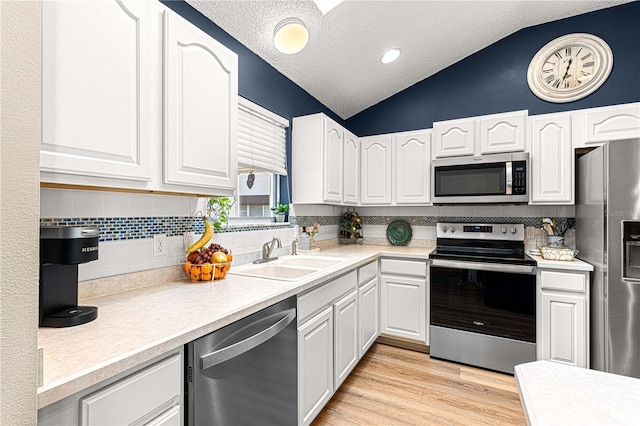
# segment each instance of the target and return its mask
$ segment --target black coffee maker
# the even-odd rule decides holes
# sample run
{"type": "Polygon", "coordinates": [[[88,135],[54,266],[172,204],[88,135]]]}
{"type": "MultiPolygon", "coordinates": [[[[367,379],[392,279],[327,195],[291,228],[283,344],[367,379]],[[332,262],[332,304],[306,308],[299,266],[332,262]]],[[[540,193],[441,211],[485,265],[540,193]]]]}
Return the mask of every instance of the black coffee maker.
{"type": "Polygon", "coordinates": [[[40,327],[66,327],[80,325],[91,321],[97,318],[97,307],[85,306],[77,306],[78,300],[78,264],[84,263],[98,259],[98,241],[99,231],[97,227],[50,227],[42,226],[40,230],[40,262],[39,323],[40,327]]]}

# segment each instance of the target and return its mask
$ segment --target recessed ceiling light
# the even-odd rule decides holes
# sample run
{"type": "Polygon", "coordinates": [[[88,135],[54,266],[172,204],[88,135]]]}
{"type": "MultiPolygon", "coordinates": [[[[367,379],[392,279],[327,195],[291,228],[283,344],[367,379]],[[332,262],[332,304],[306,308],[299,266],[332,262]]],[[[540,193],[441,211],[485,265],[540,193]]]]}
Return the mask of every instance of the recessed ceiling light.
{"type": "Polygon", "coordinates": [[[385,52],[380,59],[383,64],[387,64],[392,62],[396,60],[400,55],[402,51],[398,48],[392,48],[385,52]]]}
{"type": "Polygon", "coordinates": [[[305,47],[309,38],[309,33],[303,22],[297,18],[287,18],[278,23],[274,30],[274,43],[276,48],[281,52],[287,54],[292,54],[297,53],[305,47]]]}

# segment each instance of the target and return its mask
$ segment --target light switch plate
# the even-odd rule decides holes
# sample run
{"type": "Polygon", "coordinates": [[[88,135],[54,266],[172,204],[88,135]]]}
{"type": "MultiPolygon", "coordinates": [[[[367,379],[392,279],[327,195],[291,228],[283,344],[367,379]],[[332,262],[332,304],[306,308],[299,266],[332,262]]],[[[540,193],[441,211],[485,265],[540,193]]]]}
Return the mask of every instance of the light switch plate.
{"type": "Polygon", "coordinates": [[[167,242],[167,234],[157,234],[152,238],[154,239],[153,250],[153,257],[160,257],[167,256],[167,249],[168,251],[167,242]]]}

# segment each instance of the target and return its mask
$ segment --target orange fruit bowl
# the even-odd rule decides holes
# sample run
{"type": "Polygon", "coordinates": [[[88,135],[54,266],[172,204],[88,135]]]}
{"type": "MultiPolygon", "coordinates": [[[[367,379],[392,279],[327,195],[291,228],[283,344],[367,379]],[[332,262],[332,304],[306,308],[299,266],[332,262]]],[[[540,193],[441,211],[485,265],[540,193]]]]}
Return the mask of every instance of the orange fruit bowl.
{"type": "Polygon", "coordinates": [[[198,283],[224,279],[231,266],[231,262],[217,263],[191,264],[193,263],[187,261],[182,264],[182,269],[186,277],[190,279],[193,282],[198,283]]]}

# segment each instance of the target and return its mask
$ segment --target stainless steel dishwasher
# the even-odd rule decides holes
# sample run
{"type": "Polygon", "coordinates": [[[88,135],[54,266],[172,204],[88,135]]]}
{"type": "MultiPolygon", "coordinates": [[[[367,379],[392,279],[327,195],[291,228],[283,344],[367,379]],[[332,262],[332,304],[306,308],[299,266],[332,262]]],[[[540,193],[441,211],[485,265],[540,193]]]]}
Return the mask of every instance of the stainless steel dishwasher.
{"type": "Polygon", "coordinates": [[[295,296],[264,309],[186,345],[186,356],[185,393],[187,404],[186,425],[295,425],[297,421],[297,353],[296,300],[295,296]]]}

